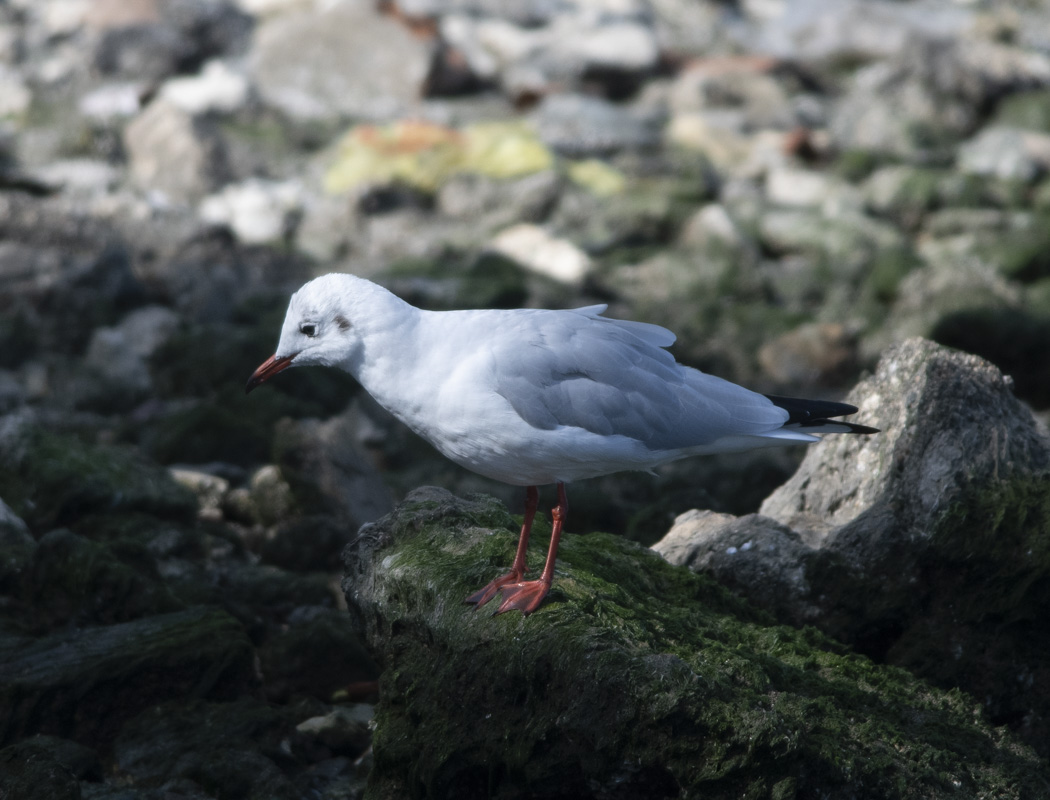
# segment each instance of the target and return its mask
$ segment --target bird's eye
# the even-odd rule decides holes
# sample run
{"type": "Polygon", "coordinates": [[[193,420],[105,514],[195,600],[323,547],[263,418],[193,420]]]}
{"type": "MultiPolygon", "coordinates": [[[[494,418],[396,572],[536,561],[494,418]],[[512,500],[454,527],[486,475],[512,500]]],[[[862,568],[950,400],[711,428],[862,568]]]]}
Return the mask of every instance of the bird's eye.
{"type": "Polygon", "coordinates": [[[316,336],[317,330],[317,325],[314,323],[301,323],[299,329],[302,334],[308,337],[312,337],[316,336]]]}

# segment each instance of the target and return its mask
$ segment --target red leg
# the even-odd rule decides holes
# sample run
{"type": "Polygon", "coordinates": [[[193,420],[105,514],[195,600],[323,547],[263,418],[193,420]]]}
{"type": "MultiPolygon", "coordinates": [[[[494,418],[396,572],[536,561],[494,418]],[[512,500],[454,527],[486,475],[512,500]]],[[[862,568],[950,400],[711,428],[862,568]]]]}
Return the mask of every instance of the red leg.
{"type": "Polygon", "coordinates": [[[553,522],[550,546],[543,572],[538,580],[530,581],[520,581],[503,587],[503,598],[497,614],[516,609],[527,615],[535,611],[549,592],[553,579],[556,557],[564,521],[568,510],[564,483],[557,483],[558,503],[552,511],[553,522]]]}
{"type": "Polygon", "coordinates": [[[478,608],[488,602],[503,586],[520,582],[527,569],[526,565],[527,547],[531,528],[538,504],[538,490],[536,486],[529,486],[526,491],[525,514],[515,558],[509,573],[495,579],[480,590],[466,598],[464,602],[475,604],[478,608]]]}

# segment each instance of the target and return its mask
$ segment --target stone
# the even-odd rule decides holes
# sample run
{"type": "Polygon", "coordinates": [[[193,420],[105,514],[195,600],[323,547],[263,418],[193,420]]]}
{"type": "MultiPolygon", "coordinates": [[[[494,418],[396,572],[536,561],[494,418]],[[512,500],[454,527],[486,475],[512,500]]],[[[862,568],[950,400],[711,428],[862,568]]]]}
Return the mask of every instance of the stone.
{"type": "Polygon", "coordinates": [[[281,182],[250,179],[240,183],[227,185],[218,193],[205,198],[200,202],[199,213],[202,219],[211,224],[228,226],[242,243],[249,244],[261,244],[281,241],[289,235],[302,207],[304,190],[300,182],[295,180],[281,182]]]}
{"type": "Polygon", "coordinates": [[[685,530],[658,547],[679,562],[727,579],[735,590],[793,625],[812,625],[879,661],[904,668],[942,687],[954,687],[978,697],[993,724],[1008,724],[1036,748],[1045,753],[1050,720],[1050,695],[1016,677],[1045,671],[1045,622],[1033,610],[1044,601],[1036,575],[1045,570],[1046,552],[1039,544],[1050,521],[1050,438],[1010,391],[1010,382],[987,361],[912,338],[886,352],[874,375],[857,386],[845,400],[859,407],[858,420],[881,429],[876,435],[831,437],[810,449],[797,473],[763,502],[758,516],[708,519],[695,540],[684,541],[685,530]],[[729,545],[737,549],[731,559],[715,554],[729,545]],[[776,592],[771,591],[769,573],[779,573],[776,592]],[[740,541],[754,542],[745,552],[740,541]]]}
{"type": "Polygon", "coordinates": [[[89,445],[68,434],[55,433],[30,424],[0,446],[0,495],[8,499],[15,510],[33,530],[56,528],[89,511],[141,512],[171,519],[192,519],[196,512],[196,501],[191,493],[174,483],[167,472],[129,449],[110,445],[89,445]]]}
{"type": "Polygon", "coordinates": [[[1050,81],[1050,58],[983,41],[939,40],[918,39],[908,43],[898,59],[891,62],[877,62],[858,71],[846,96],[837,104],[830,120],[832,139],[839,148],[871,150],[910,160],[944,159],[950,157],[954,145],[975,130],[981,120],[977,109],[1008,92],[1042,85],[1050,81]]]}
{"type": "Polygon", "coordinates": [[[265,19],[256,31],[250,59],[250,72],[263,102],[297,120],[336,120],[351,118],[378,121],[399,117],[417,107],[431,63],[432,45],[413,36],[407,28],[389,16],[380,15],[369,3],[344,0],[315,9],[295,11],[265,19]]]}
{"type": "Polygon", "coordinates": [[[229,489],[229,482],[224,478],[204,472],[182,468],[171,468],[169,472],[177,483],[193,492],[198,499],[199,509],[199,515],[206,518],[213,518],[220,515],[229,489]]]}
{"type": "Polygon", "coordinates": [[[101,746],[111,743],[124,723],[157,702],[191,696],[230,699],[254,683],[252,645],[240,624],[219,609],[198,607],[178,612],[153,616],[124,623],[81,630],[69,629],[32,640],[5,634],[0,639],[0,731],[5,741],[40,733],[50,733],[101,746]]]}
{"type": "Polygon", "coordinates": [[[368,704],[357,704],[350,707],[338,707],[325,715],[307,719],[297,725],[296,730],[301,734],[312,738],[335,754],[356,757],[362,754],[371,744],[371,732],[369,724],[374,714],[374,707],[368,704]]]}
{"type": "Polygon", "coordinates": [[[223,141],[216,128],[202,119],[193,117],[165,100],[156,100],[125,127],[124,141],[128,151],[132,178],[141,189],[157,193],[171,202],[189,203],[198,200],[219,186],[226,176],[226,161],[223,141]]]}
{"type": "Polygon", "coordinates": [[[18,72],[6,64],[0,63],[0,118],[18,116],[24,114],[29,108],[32,101],[32,93],[18,72]]]}
{"type": "Polygon", "coordinates": [[[253,27],[252,19],[227,0],[145,0],[129,3],[100,0],[94,3],[88,14],[87,23],[99,33],[95,47],[95,64],[103,74],[159,82],[177,73],[193,72],[211,58],[241,55],[247,47],[253,27]]]}
{"type": "Polygon", "coordinates": [[[488,245],[488,249],[513,260],[529,270],[569,285],[579,285],[591,271],[591,262],[587,254],[567,240],[553,237],[542,227],[527,223],[522,223],[506,229],[498,234],[488,245]]]}
{"type": "Polygon", "coordinates": [[[113,407],[131,407],[147,395],[153,387],[149,364],[150,357],[176,332],[180,322],[177,314],[168,308],[160,306],[147,306],[128,313],[117,326],[96,328],[92,333],[83,363],[101,383],[92,390],[93,403],[113,407]]]}
{"type": "MultiPolygon", "coordinates": [[[[464,501],[432,486],[410,493],[394,514],[364,529],[348,552],[343,586],[354,625],[386,667],[377,704],[369,791],[379,797],[402,797],[415,780],[439,796],[468,795],[481,780],[486,795],[495,798],[556,793],[586,798],[616,796],[677,797],[684,795],[788,796],[799,791],[888,795],[905,785],[925,797],[956,797],[953,782],[1017,798],[1044,785],[1043,767],[1035,754],[997,733],[973,715],[973,702],[960,693],[937,691],[901,670],[875,665],[814,631],[779,626],[708,579],[670,565],[646,549],[616,536],[564,534],[553,589],[545,604],[532,616],[477,614],[462,598],[503,569],[514,551],[518,527],[499,503],[480,495],[464,501]],[[735,753],[731,766],[718,754],[735,753]]],[[[537,565],[547,545],[536,529],[530,559],[537,565]]]]}
{"type": "Polygon", "coordinates": [[[21,622],[25,629],[40,633],[72,627],[115,624],[178,611],[185,608],[160,580],[151,559],[95,542],[64,529],[55,529],[43,535],[24,569],[22,586],[16,596],[21,608],[21,622]]]}
{"type": "Polygon", "coordinates": [[[763,345],[758,354],[758,360],[765,374],[781,386],[835,385],[856,371],[858,359],[856,332],[839,323],[806,323],[779,336],[763,345]]]}
{"type": "Polygon", "coordinates": [[[977,136],[963,143],[958,149],[958,168],[964,173],[995,177],[1005,180],[1014,180],[1030,183],[1045,173],[1050,166],[1050,134],[1002,126],[990,126],[981,130],[977,136]]]}
{"type": "Polygon", "coordinates": [[[290,512],[292,505],[292,490],[276,465],[267,465],[260,468],[252,475],[249,488],[254,518],[265,525],[271,525],[285,518],[290,512]]]}
{"type": "Polygon", "coordinates": [[[278,424],[275,436],[274,455],[281,474],[289,485],[297,508],[315,513],[322,510],[334,514],[352,530],[387,513],[391,507],[390,494],[370,462],[362,455],[351,419],[345,413],[325,421],[313,419],[283,421],[278,424]]]}
{"type": "Polygon", "coordinates": [[[83,94],[78,101],[78,109],[84,116],[103,122],[108,122],[133,117],[141,110],[145,86],[137,82],[121,82],[103,85],[83,94]]]}
{"type": "Polygon", "coordinates": [[[119,170],[107,162],[94,159],[66,159],[38,167],[32,172],[36,177],[49,187],[87,197],[91,197],[104,194],[116,186],[122,176],[119,170]]]}
{"type": "Polygon", "coordinates": [[[622,150],[654,148],[660,141],[659,119],[646,119],[629,110],[597,97],[567,94],[552,94],[544,98],[531,117],[541,140],[554,151],[570,157],[607,156],[622,150]]]}
{"type": "Polygon", "coordinates": [[[160,88],[159,97],[191,115],[203,114],[207,112],[232,113],[242,108],[247,103],[250,87],[247,78],[233,69],[224,61],[214,60],[205,64],[199,75],[169,79],[160,88]]]}
{"type": "Polygon", "coordinates": [[[871,3],[867,0],[789,0],[778,4],[748,3],[754,29],[746,39],[748,49],[804,62],[848,62],[899,58],[910,42],[916,38],[945,39],[962,36],[974,23],[974,11],[969,8],[944,4],[929,0],[905,4],[875,0],[871,3]]]}

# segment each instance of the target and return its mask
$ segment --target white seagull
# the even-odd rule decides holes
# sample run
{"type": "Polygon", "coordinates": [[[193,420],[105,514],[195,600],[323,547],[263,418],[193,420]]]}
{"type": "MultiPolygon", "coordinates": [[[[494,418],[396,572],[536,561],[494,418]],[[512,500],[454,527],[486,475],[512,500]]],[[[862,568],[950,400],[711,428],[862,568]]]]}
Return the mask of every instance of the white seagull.
{"type": "Polygon", "coordinates": [[[528,615],[540,606],[552,583],[556,554],[567,508],[564,483],[626,470],[647,470],[684,457],[820,441],[817,433],[871,434],[877,429],[829,419],[858,411],[848,404],[765,396],[676,362],[666,349],[677,337],[658,325],[603,317],[605,304],[569,310],[471,310],[436,312],[418,309],[370,281],[347,274],[328,274],[306,283],[291,298],[275,354],[258,367],[247,382],[246,393],[290,366],[321,365],[347,370],[374,399],[453,462],[492,479],[527,487],[525,517],[511,570],[465,600],[480,607],[502,590],[498,614],[515,608],[528,615]],[[538,485],[557,484],[551,541],[545,566],[538,580],[524,581],[527,542],[538,501],[538,485]]]}

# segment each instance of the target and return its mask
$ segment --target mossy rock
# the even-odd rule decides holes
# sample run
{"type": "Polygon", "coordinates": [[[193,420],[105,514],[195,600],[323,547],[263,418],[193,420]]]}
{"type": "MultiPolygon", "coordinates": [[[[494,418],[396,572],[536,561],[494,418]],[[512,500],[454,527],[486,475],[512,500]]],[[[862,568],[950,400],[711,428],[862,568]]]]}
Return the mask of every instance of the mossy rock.
{"type": "Polygon", "coordinates": [[[32,529],[43,530],[69,523],[84,514],[102,511],[109,513],[141,512],[165,518],[191,520],[197,513],[197,501],[193,494],[173,481],[167,472],[126,447],[89,444],[72,435],[56,433],[39,428],[23,430],[17,442],[7,444],[0,468],[0,494],[32,529]]]}
{"type": "Polygon", "coordinates": [[[22,586],[17,599],[21,607],[17,622],[28,629],[47,630],[69,625],[111,624],[180,610],[184,607],[166,588],[157,572],[153,559],[143,547],[127,542],[116,548],[92,542],[67,530],[58,529],[43,536],[23,572],[22,586]]]}
{"type": "MultiPolygon", "coordinates": [[[[1047,786],[1038,757],[975,715],[975,702],[958,691],[937,691],[900,669],[878,666],[811,629],[798,630],[778,625],[709,580],[671,566],[646,549],[607,534],[564,537],[552,592],[543,606],[527,619],[515,612],[493,617],[463,604],[463,597],[508,567],[515,546],[515,523],[496,502],[479,497],[463,501],[437,489],[414,492],[394,514],[364,532],[348,555],[345,590],[353,619],[381,660],[382,674],[368,797],[575,797],[695,797],[700,798],[849,796],[858,798],[1035,797],[1047,786]]],[[[529,555],[535,569],[546,543],[537,540],[529,555]]]]}
{"type": "Polygon", "coordinates": [[[0,636],[0,744],[38,733],[56,734],[103,749],[111,742],[125,722],[156,703],[178,698],[232,699],[256,684],[253,651],[243,627],[225,612],[212,608],[196,608],[169,614],[161,614],[119,624],[58,632],[36,639],[7,635],[0,636]]]}

